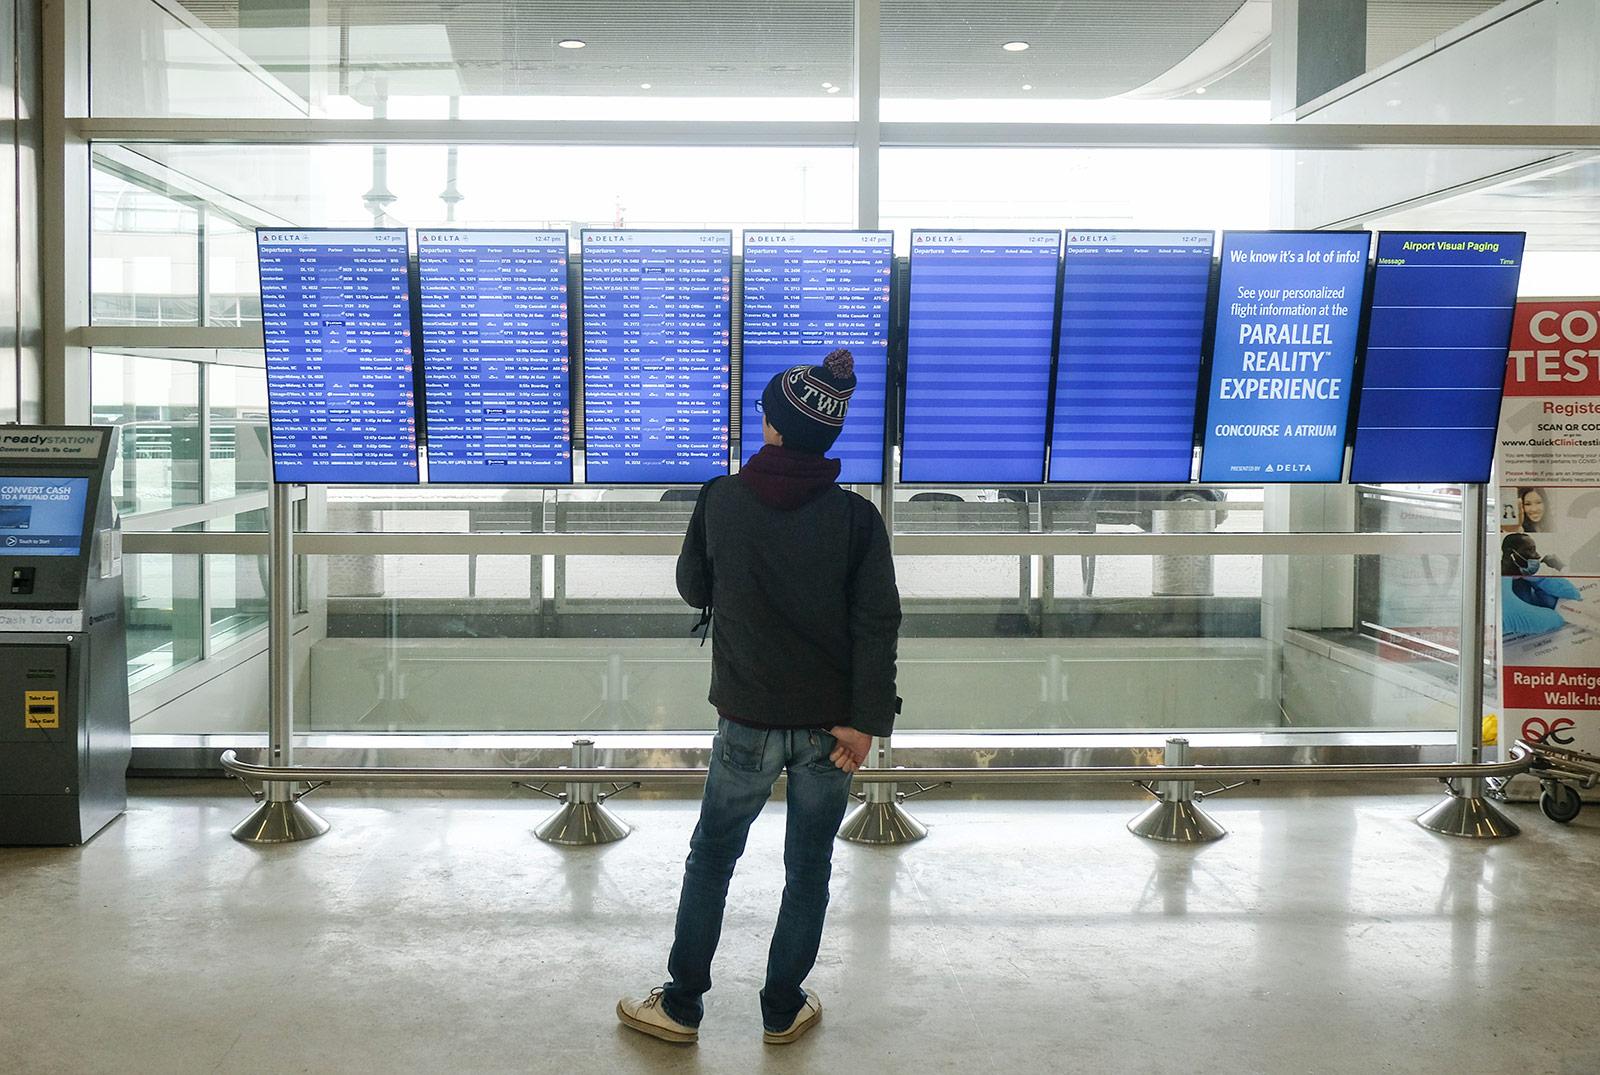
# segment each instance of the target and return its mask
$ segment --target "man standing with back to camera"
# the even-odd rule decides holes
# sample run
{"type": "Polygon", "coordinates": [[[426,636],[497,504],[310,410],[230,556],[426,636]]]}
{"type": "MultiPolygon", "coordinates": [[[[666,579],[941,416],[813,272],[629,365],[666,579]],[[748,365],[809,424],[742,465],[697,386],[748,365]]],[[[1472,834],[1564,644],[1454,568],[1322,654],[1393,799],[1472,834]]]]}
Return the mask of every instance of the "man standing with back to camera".
{"type": "Polygon", "coordinates": [[[699,816],[685,869],[666,984],[642,1000],[622,999],[616,1013],[627,1026],[669,1042],[696,1042],[731,877],[751,827],[781,773],[788,771],[784,888],[760,997],[765,1043],[792,1043],[821,1020],[821,1001],[801,985],[816,961],[829,894],[833,842],[849,801],[850,776],[866,759],[872,736],[889,736],[897,708],[895,666],[900,609],[886,527],[871,502],[836,485],[841,463],[823,457],[839,435],[856,382],[849,350],[830,352],[822,366],[795,366],[774,376],[762,394],[764,447],[733,477],[714,479],[701,489],[677,565],[678,591],[689,604],[709,611],[713,652],[710,700],[720,714],[699,816]]]}

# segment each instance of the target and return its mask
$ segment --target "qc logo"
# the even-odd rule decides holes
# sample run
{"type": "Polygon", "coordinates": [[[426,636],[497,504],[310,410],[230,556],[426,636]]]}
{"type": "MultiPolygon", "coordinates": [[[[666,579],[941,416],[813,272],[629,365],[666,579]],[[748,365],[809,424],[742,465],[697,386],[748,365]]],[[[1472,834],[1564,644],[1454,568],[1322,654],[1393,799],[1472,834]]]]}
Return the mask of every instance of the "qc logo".
{"type": "Polygon", "coordinates": [[[1569,718],[1557,718],[1551,721],[1541,717],[1532,717],[1524,722],[1521,729],[1521,736],[1527,743],[1546,742],[1556,745],[1566,746],[1574,743],[1574,736],[1569,733],[1575,726],[1575,722],[1569,718]]]}

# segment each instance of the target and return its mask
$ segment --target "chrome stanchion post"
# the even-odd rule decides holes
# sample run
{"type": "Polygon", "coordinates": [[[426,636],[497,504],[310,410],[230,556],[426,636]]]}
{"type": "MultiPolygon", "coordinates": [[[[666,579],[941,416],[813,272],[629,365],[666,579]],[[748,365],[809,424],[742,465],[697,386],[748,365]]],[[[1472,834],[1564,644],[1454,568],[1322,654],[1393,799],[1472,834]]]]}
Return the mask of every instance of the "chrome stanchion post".
{"type": "MultiPolygon", "coordinates": [[[[567,782],[566,791],[556,796],[564,803],[554,814],[535,829],[535,836],[543,841],[565,846],[591,846],[621,840],[631,832],[631,827],[602,804],[607,796],[602,795],[596,783],[583,781],[567,782]]],[[[572,767],[576,770],[589,771],[595,769],[595,743],[589,738],[577,738],[572,743],[572,767]]]]}
{"type": "MultiPolygon", "coordinates": [[[[1214,841],[1226,835],[1226,830],[1198,806],[1199,794],[1194,780],[1158,781],[1153,788],[1146,786],[1158,800],[1127,825],[1129,831],[1144,838],[1176,843],[1197,843],[1214,841]]],[[[1190,744],[1187,739],[1174,737],[1166,740],[1163,762],[1168,768],[1192,765],[1190,744]]]]}
{"type": "MultiPolygon", "coordinates": [[[[293,485],[273,484],[269,524],[271,539],[268,563],[270,595],[269,614],[269,764],[275,767],[293,765],[293,697],[294,675],[293,642],[294,588],[293,531],[293,485]]],[[[295,781],[265,781],[257,810],[232,830],[233,837],[247,843],[285,843],[310,839],[329,831],[329,823],[300,802],[295,781]]]]}
{"type": "MultiPolygon", "coordinates": [[[[1477,765],[1483,761],[1482,724],[1483,641],[1485,628],[1485,533],[1487,509],[1486,486],[1480,483],[1462,488],[1462,540],[1459,575],[1463,589],[1458,672],[1458,727],[1457,762],[1477,765]]],[[[1426,829],[1443,834],[1471,838],[1502,838],[1516,835],[1521,830],[1486,797],[1487,785],[1482,777],[1445,781],[1451,793],[1444,801],[1420,815],[1416,821],[1426,829]]]]}
{"type": "MultiPolygon", "coordinates": [[[[906,797],[894,783],[874,782],[866,785],[862,801],[843,821],[838,833],[839,838],[852,842],[882,845],[904,844],[923,839],[927,834],[927,828],[907,812],[901,805],[906,797]]],[[[889,739],[880,737],[873,740],[873,747],[869,749],[869,758],[876,752],[876,768],[884,770],[892,768],[892,750],[889,739]]]]}

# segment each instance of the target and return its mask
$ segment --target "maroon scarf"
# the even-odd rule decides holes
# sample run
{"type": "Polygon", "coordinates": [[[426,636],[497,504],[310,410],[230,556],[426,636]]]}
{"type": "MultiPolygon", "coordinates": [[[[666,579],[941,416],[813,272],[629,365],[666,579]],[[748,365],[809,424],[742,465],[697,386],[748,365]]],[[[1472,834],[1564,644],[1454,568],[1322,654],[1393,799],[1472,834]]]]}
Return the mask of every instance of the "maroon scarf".
{"type": "Polygon", "coordinates": [[[806,504],[823,488],[835,482],[841,470],[841,461],[774,445],[765,445],[739,470],[738,477],[762,502],[780,510],[789,511],[806,504]]]}

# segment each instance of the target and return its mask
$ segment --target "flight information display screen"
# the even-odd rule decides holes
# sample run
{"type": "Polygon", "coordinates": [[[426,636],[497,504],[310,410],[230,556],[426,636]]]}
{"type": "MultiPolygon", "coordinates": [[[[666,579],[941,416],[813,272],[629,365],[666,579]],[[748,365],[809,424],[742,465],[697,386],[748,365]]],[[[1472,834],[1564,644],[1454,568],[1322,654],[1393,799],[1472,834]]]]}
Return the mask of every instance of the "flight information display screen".
{"type": "Polygon", "coordinates": [[[585,481],[603,483],[698,483],[728,472],[732,239],[730,231],[582,231],[583,357],[586,447],[585,481]]]}
{"type": "Polygon", "coordinates": [[[258,229],[257,240],[274,478],[279,483],[415,483],[418,478],[406,230],[258,229]]]}
{"type": "Polygon", "coordinates": [[[1214,232],[1068,231],[1064,254],[1064,273],[1049,480],[1063,482],[1188,482],[1191,472],[1195,420],[1214,232]]]}
{"type": "Polygon", "coordinates": [[[973,483],[1042,481],[1061,239],[1059,231],[912,232],[906,390],[901,466],[902,481],[973,483]]]}
{"type": "Polygon", "coordinates": [[[883,480],[883,454],[893,241],[891,232],[745,232],[743,250],[743,284],[741,445],[746,460],[762,447],[760,398],[771,377],[793,365],[820,365],[831,350],[843,347],[853,352],[857,385],[851,398],[844,427],[828,455],[841,461],[841,483],[877,483],[883,480]]]}
{"type": "Polygon", "coordinates": [[[1488,482],[1492,462],[1524,243],[1522,233],[1380,233],[1372,282],[1372,305],[1350,479],[1357,482],[1488,482]]]}
{"type": "Polygon", "coordinates": [[[1225,232],[1222,240],[1218,306],[1201,467],[1202,482],[1338,482],[1342,475],[1345,437],[1352,395],[1352,376],[1371,235],[1367,232],[1225,232]]]}
{"type": "Polygon", "coordinates": [[[89,492],[89,479],[85,477],[2,477],[0,481],[0,556],[77,556],[81,550],[89,492]]]}
{"type": "Polygon", "coordinates": [[[417,231],[428,474],[429,482],[562,484],[572,479],[568,364],[567,233],[563,231],[428,230],[417,231]]]}

